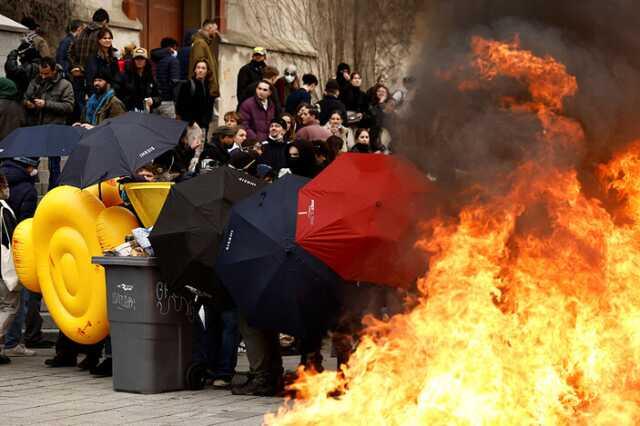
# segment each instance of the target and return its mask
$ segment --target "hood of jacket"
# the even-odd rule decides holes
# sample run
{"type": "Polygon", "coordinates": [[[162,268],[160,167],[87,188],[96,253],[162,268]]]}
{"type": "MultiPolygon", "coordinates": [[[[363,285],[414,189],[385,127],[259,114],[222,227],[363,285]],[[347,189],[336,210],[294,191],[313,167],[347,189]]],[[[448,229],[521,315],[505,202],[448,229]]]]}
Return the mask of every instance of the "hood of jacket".
{"type": "Polygon", "coordinates": [[[169,56],[171,56],[171,52],[169,48],[156,48],[151,50],[150,54],[152,62],[159,62],[163,59],[169,56]]]}
{"type": "Polygon", "coordinates": [[[0,167],[2,172],[5,176],[10,187],[15,186],[19,184],[24,182],[29,183],[33,183],[35,180],[35,178],[29,175],[26,170],[22,165],[18,163],[13,160],[5,160],[0,167]]]}

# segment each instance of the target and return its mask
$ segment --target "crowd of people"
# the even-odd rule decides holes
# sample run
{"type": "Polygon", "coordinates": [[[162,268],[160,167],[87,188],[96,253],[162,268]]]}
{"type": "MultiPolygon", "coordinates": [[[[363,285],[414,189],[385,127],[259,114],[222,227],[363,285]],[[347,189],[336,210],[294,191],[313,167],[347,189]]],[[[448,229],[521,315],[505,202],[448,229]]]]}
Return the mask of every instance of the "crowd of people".
{"type": "MultiPolygon", "coordinates": [[[[291,63],[282,72],[268,64],[268,51],[263,47],[254,47],[250,61],[238,70],[236,90],[237,109],[223,114],[224,125],[218,125],[215,108],[220,92],[218,53],[220,35],[214,20],[205,20],[199,29],[186,32],[182,45],[168,36],[153,50],[131,44],[116,50],[108,13],[98,8],[88,25],[74,19],[69,25],[68,33],[56,50],[50,48],[34,19],[26,18],[21,22],[31,30],[18,47],[9,54],[5,66],[6,78],[0,78],[0,141],[17,127],[50,124],[66,124],[91,128],[128,111],[156,114],[188,122],[187,130],[175,148],[138,170],[136,178],[143,180],[184,180],[222,165],[229,165],[266,181],[272,181],[287,173],[313,178],[338,156],[346,152],[390,154],[393,150],[393,122],[411,95],[414,82],[411,77],[404,77],[401,88],[391,93],[382,75],[371,88],[364,91],[362,75],[345,63],[339,64],[335,75],[329,77],[321,89],[318,75],[301,72],[291,63]]],[[[207,320],[214,324],[201,338],[212,341],[211,330],[224,334],[223,348],[211,348],[212,344],[203,344],[199,352],[209,365],[215,387],[230,387],[240,341],[244,340],[251,367],[251,380],[232,391],[239,394],[275,395],[282,386],[282,362],[280,356],[280,337],[277,332],[256,329],[248,325],[231,305],[207,310],[207,320]]],[[[20,293],[0,298],[0,340],[4,340],[0,363],[7,363],[12,356],[34,356],[34,349],[52,345],[42,337],[40,312],[41,296],[23,289],[20,293]]],[[[4,161],[0,167],[0,200],[6,200],[11,209],[1,212],[10,236],[15,223],[34,215],[37,201],[36,183],[39,159],[20,157],[4,161]]],[[[75,366],[80,352],[88,355],[78,366],[100,375],[110,375],[111,367],[109,343],[85,347],[75,344],[61,334],[56,343],[56,356],[46,361],[50,367],[75,366]]],[[[321,371],[320,337],[298,342],[303,363],[321,371]]],[[[60,158],[50,157],[49,162],[49,190],[57,185],[60,174],[60,158]]],[[[345,361],[350,345],[338,338],[334,341],[339,362],[345,361]]]]}

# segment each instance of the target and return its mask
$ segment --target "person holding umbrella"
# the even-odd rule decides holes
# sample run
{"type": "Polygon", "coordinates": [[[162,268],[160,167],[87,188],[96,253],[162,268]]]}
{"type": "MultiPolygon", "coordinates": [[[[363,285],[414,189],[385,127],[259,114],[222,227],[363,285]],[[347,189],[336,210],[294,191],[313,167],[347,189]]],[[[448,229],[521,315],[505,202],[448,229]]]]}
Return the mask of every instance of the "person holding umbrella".
{"type": "Polygon", "coordinates": [[[93,82],[94,92],[87,102],[82,115],[82,123],[74,123],[74,126],[81,126],[85,128],[90,129],[108,119],[116,117],[126,112],[125,106],[121,100],[116,97],[114,91],[111,87],[111,77],[109,73],[99,71],[94,75],[93,82]]]}

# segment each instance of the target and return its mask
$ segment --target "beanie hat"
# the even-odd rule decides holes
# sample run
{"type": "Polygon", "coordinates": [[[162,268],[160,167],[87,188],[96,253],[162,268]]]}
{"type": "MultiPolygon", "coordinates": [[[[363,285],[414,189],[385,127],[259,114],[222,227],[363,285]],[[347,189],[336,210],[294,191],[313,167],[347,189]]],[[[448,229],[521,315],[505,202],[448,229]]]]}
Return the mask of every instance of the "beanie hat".
{"type": "Polygon", "coordinates": [[[6,78],[0,78],[0,99],[10,99],[12,100],[16,98],[17,92],[17,87],[15,83],[11,80],[6,78]]]}
{"type": "Polygon", "coordinates": [[[281,118],[275,117],[277,118],[273,118],[270,122],[270,124],[275,123],[279,124],[282,128],[286,130],[287,128],[287,123],[281,118]]]}

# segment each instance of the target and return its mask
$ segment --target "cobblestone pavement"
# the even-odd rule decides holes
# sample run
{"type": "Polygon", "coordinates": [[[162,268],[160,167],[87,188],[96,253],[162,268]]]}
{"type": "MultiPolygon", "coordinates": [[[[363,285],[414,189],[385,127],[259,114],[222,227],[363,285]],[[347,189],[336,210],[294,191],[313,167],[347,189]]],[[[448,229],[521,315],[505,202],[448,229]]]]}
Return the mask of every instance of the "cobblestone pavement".
{"type": "MultiPolygon", "coordinates": [[[[37,356],[26,358],[12,358],[12,364],[0,366],[0,425],[25,425],[29,424],[64,425],[140,424],[161,425],[187,424],[192,425],[261,425],[264,413],[276,410],[283,399],[231,395],[230,391],[215,390],[208,387],[201,391],[185,391],[146,395],[118,392],[113,391],[111,378],[96,378],[75,368],[50,368],[43,366],[44,359],[53,355],[53,350],[39,350],[37,356]]],[[[240,353],[238,371],[248,371],[247,357],[240,353]]],[[[299,357],[285,357],[285,368],[293,370],[299,357]]],[[[328,363],[334,364],[336,359],[327,359],[328,363]]]]}

